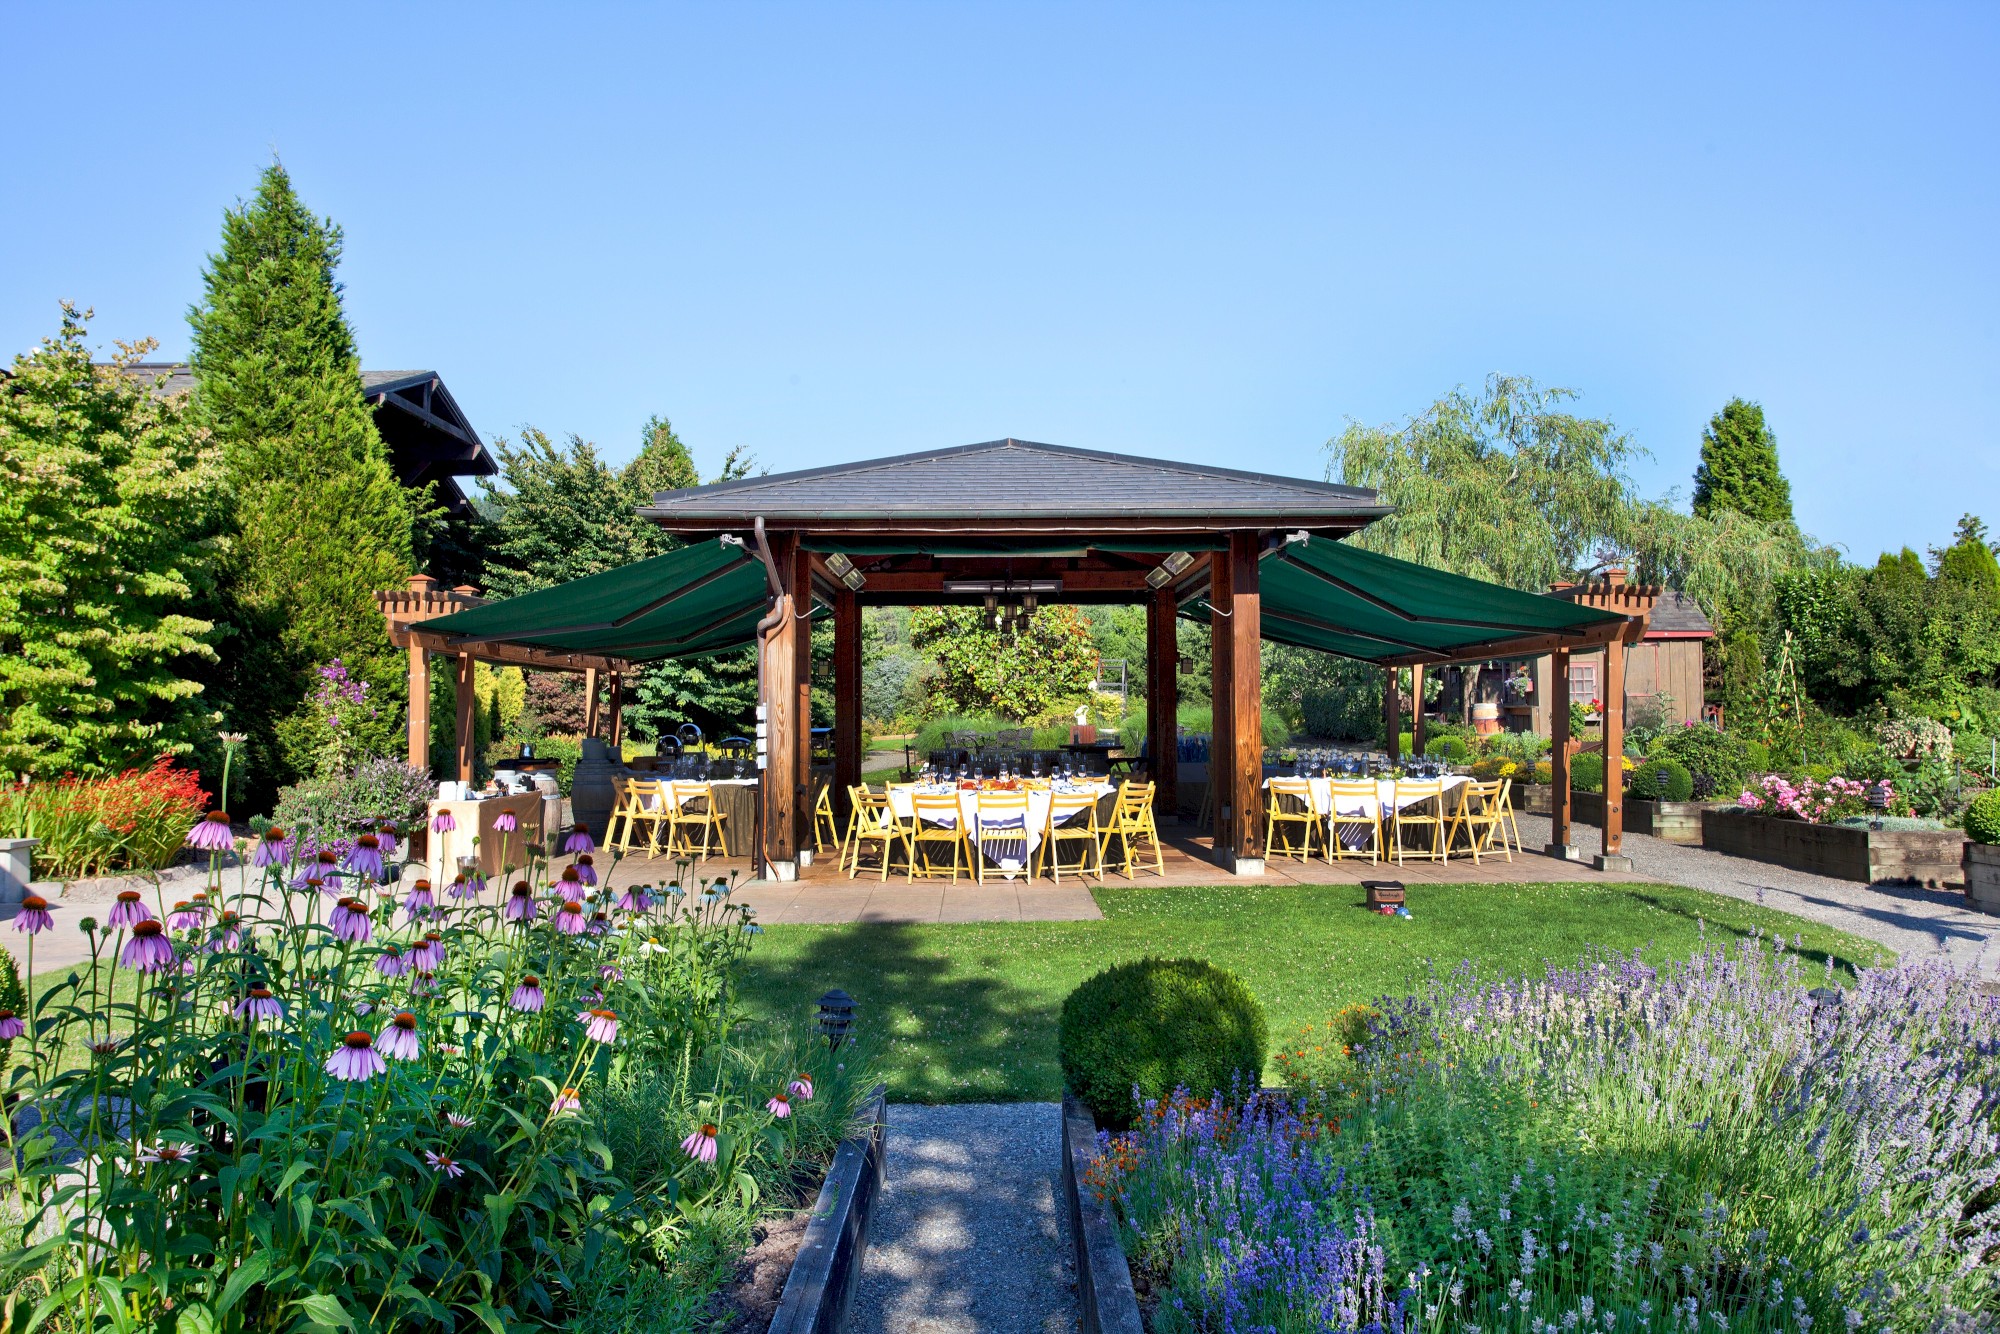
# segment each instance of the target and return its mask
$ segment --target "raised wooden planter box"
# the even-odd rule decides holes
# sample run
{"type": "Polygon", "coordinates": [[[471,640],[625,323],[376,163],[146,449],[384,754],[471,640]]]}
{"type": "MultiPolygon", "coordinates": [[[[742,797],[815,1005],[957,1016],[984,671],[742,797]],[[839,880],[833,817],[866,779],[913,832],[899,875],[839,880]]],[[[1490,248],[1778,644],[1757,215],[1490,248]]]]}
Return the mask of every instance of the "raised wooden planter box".
{"type": "Polygon", "coordinates": [[[769,1328],[770,1334],[837,1334],[844,1329],[861,1269],[873,1207],[886,1180],[886,1085],[876,1085],[858,1115],[854,1132],[842,1141],[814,1205],[807,1228],[769,1328]]]}
{"type": "Polygon", "coordinates": [[[2000,916],[2000,846],[1967,841],[1964,845],[1961,864],[1967,898],[1974,910],[2000,916]]]}
{"type": "Polygon", "coordinates": [[[1836,878],[1868,883],[1907,882],[1941,886],[1960,876],[1965,838],[1960,831],[1893,831],[1830,825],[1711,809],[1702,814],[1703,846],[1708,849],[1836,878]]]}
{"type": "Polygon", "coordinates": [[[1065,1092],[1062,1108],[1062,1181],[1075,1257],[1078,1304],[1082,1334],[1145,1334],[1127,1259],[1108,1209],[1091,1195],[1084,1183],[1099,1152],[1096,1122],[1088,1109],[1065,1092]]]}
{"type": "MultiPolygon", "coordinates": [[[[1717,808],[1711,803],[1689,802],[1660,802],[1629,797],[1625,801],[1625,832],[1646,835],[1679,844],[1697,846],[1702,843],[1701,812],[1717,808]]],[[[1572,820],[1601,828],[1603,820],[1604,795],[1596,792],[1574,792],[1572,798],[1572,820]]],[[[1518,808],[1523,812],[1545,816],[1552,815],[1551,786],[1542,784],[1518,785],[1515,790],[1520,796],[1518,808]]]]}

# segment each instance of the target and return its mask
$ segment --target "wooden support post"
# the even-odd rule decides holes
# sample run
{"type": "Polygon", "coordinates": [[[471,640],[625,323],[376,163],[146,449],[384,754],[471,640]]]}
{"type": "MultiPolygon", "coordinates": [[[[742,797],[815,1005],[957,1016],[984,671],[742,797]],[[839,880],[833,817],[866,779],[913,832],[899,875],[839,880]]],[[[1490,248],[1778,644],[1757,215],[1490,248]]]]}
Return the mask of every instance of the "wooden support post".
{"type": "Polygon", "coordinates": [[[1426,742],[1424,712],[1424,678],[1425,668],[1421,663],[1411,666],[1412,680],[1412,744],[1413,758],[1422,758],[1426,752],[1426,742]]]}
{"type": "Polygon", "coordinates": [[[1178,809],[1178,737],[1177,714],[1178,633],[1177,604],[1172,589],[1157,590],[1148,602],[1147,710],[1150,777],[1155,784],[1155,817],[1173,817],[1178,809]]]}
{"type": "Polygon", "coordinates": [[[834,695],[835,811],[843,823],[849,815],[849,788],[860,784],[863,754],[862,715],[863,636],[861,607],[857,593],[843,589],[835,596],[834,695]]]}
{"type": "Polygon", "coordinates": [[[585,702],[584,737],[597,737],[600,720],[598,671],[595,667],[585,669],[584,676],[585,702]]]}
{"type": "Polygon", "coordinates": [[[430,773],[430,673],[427,650],[414,644],[409,648],[407,762],[412,767],[430,773]]]}
{"type": "Polygon", "coordinates": [[[1605,645],[1605,673],[1601,690],[1602,730],[1604,754],[1604,813],[1601,849],[1593,864],[1600,870],[1631,871],[1632,860],[1622,853],[1623,812],[1623,767],[1625,680],[1624,642],[1615,638],[1605,645]]]}
{"type": "Polygon", "coordinates": [[[1217,695],[1213,704],[1218,715],[1226,711],[1229,717],[1229,749],[1211,756],[1212,776],[1219,760],[1228,770],[1228,806],[1217,809],[1228,813],[1217,845],[1227,867],[1240,875],[1263,875],[1262,812],[1261,642],[1259,572],[1260,540],[1256,532],[1232,532],[1229,549],[1217,572],[1228,577],[1230,606],[1226,643],[1217,648],[1228,659],[1227,692],[1217,695]]]}
{"type": "Polygon", "coordinates": [[[1549,855],[1565,860],[1577,860],[1578,853],[1572,842],[1572,794],[1570,770],[1571,745],[1568,732],[1570,707],[1569,650],[1559,649],[1551,653],[1549,660],[1550,685],[1549,706],[1551,733],[1551,841],[1547,849],[1549,855]]]}
{"type": "Polygon", "coordinates": [[[1389,666],[1385,671],[1383,706],[1384,747],[1392,764],[1400,763],[1400,731],[1399,668],[1389,666]]]}
{"type": "Polygon", "coordinates": [[[457,781],[469,784],[474,781],[476,769],[476,722],[475,661],[469,654],[459,654],[456,660],[454,683],[455,695],[455,742],[457,781]]]}
{"type": "Polygon", "coordinates": [[[1235,800],[1234,742],[1233,737],[1234,711],[1228,703],[1233,697],[1234,656],[1232,651],[1233,611],[1233,587],[1226,553],[1217,553],[1213,559],[1210,595],[1211,669],[1211,731],[1208,768],[1209,802],[1212,819],[1212,854],[1218,863],[1225,864],[1235,853],[1230,841],[1235,800]]]}
{"type": "Polygon", "coordinates": [[[793,737],[795,779],[792,790],[794,836],[800,862],[809,861],[814,844],[812,833],[813,788],[811,727],[812,629],[812,575],[811,556],[795,538],[788,581],[792,595],[794,628],[793,706],[796,720],[793,737]]]}
{"type": "Polygon", "coordinates": [[[769,535],[773,560],[785,585],[776,607],[782,614],[763,642],[762,676],[767,765],[759,777],[767,874],[777,881],[797,878],[797,852],[800,845],[794,790],[798,781],[798,660],[796,640],[810,629],[794,615],[796,534],[782,533],[769,535]]]}
{"type": "Polygon", "coordinates": [[[615,759],[622,758],[622,734],[623,682],[621,673],[613,672],[609,674],[609,694],[610,732],[609,743],[615,759]]]}

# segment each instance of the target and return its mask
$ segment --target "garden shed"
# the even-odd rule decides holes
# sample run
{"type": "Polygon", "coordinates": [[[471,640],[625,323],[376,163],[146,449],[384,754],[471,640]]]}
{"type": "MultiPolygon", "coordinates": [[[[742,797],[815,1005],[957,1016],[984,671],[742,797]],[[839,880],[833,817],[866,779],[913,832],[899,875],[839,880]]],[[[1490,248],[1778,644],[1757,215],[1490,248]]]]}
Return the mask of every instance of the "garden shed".
{"type": "MultiPolygon", "coordinates": [[[[1626,651],[1624,705],[1627,719],[1653,717],[1666,722],[1699,723],[1704,715],[1704,656],[1706,644],[1716,632],[1693,598],[1675,590],[1660,590],[1653,603],[1645,636],[1626,651]]],[[[1543,656],[1529,664],[1531,691],[1505,693],[1501,705],[1503,726],[1551,737],[1551,660],[1543,656]]],[[[1602,652],[1572,653],[1569,664],[1568,697],[1582,701],[1601,699],[1606,668],[1602,652]]],[[[1575,596],[1576,584],[1554,584],[1550,595],[1560,598],[1575,596]]],[[[1621,581],[1623,572],[1606,572],[1621,581]]]]}

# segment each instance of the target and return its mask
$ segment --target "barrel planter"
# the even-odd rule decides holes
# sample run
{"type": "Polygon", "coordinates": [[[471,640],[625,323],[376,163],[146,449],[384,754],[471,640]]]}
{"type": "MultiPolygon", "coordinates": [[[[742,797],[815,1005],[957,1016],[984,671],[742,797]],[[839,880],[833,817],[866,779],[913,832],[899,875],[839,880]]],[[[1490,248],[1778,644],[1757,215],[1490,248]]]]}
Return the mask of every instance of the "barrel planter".
{"type": "Polygon", "coordinates": [[[612,781],[616,768],[606,743],[599,738],[587,737],[581,741],[580,756],[573,775],[571,789],[572,818],[598,835],[605,830],[615,802],[615,789],[612,781]]]}
{"type": "Polygon", "coordinates": [[[1963,858],[1964,834],[1951,830],[1889,831],[1842,825],[1820,825],[1798,820],[1768,817],[1723,808],[1706,810],[1702,816],[1702,845],[1707,849],[1835,878],[1868,883],[1899,882],[1941,886],[1959,877],[1963,858]]]}
{"type": "Polygon", "coordinates": [[[1967,841],[1964,846],[1961,863],[1967,898],[1973,908],[1986,914],[2000,915],[2000,845],[1988,844],[1967,841]]]}

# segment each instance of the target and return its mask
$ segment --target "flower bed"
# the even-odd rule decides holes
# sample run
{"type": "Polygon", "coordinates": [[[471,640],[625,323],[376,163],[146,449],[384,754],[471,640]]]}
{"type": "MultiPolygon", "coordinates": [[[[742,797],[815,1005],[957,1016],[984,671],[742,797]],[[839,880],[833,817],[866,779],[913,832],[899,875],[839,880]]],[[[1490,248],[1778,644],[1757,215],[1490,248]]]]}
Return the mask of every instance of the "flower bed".
{"type": "Polygon", "coordinates": [[[163,757],[150,767],[101,778],[64,777],[53,781],[14,784],[0,792],[0,835],[38,840],[33,859],[35,877],[69,880],[164,865],[177,853],[187,828],[206,807],[206,797],[196,775],[163,757]]]}
{"type": "Polygon", "coordinates": [[[1847,824],[1818,824],[1790,818],[1773,818],[1729,807],[1707,809],[1702,815],[1702,845],[1707,849],[1781,865],[1806,872],[1865,883],[1910,882],[1940,886],[1959,877],[1964,835],[1954,830],[1882,830],[1847,824]]]}
{"type": "MultiPolygon", "coordinates": [[[[11,1090],[29,1109],[9,1129],[24,1166],[12,1186],[32,1244],[0,1254],[6,1290],[30,1292],[67,1322],[53,1328],[547,1328],[588,1312],[598,1327],[694,1328],[706,1320],[761,1207],[807,1203],[858,1099],[866,1063],[850,1045],[838,1057],[801,1028],[748,1029],[734,1013],[734,976],[759,930],[724,882],[608,892],[525,841],[503,852],[509,871],[496,881],[404,882],[406,846],[377,826],[352,830],[341,855],[272,829],[240,872],[173,906],[127,891],[89,932],[91,963],[28,996],[29,1021],[0,1014],[0,1041],[12,1039],[11,1090]]],[[[31,897],[16,920],[32,977],[33,945],[50,914],[31,897]]],[[[200,822],[190,840],[217,859],[231,837],[220,813],[200,822]]]]}
{"type": "Polygon", "coordinates": [[[1993,1247],[2000,1242],[2000,1152],[1990,1092],[2000,1071],[2000,1005],[1966,977],[1930,962],[1865,973],[1845,995],[1808,991],[1819,976],[1781,948],[1753,940],[1656,972],[1634,960],[1603,958],[1535,980],[1484,986],[1461,974],[1384,1008],[1366,1043],[1283,1095],[1256,1094],[1239,1104],[1182,1097],[1146,1106],[1137,1130],[1106,1142],[1093,1183],[1114,1211],[1138,1286],[1157,1294],[1152,1330],[1652,1330],[1811,1331],[1981,1328],[1994,1313],[1993,1247]]]}

